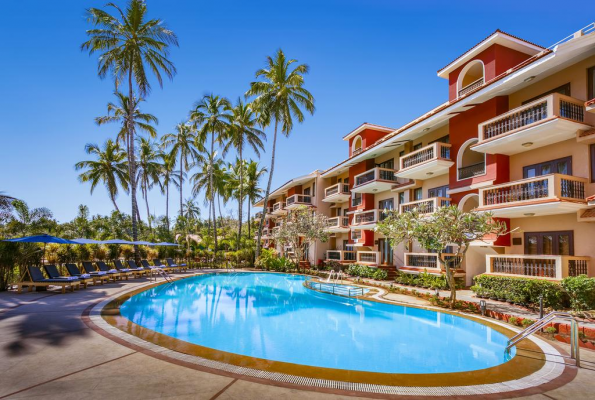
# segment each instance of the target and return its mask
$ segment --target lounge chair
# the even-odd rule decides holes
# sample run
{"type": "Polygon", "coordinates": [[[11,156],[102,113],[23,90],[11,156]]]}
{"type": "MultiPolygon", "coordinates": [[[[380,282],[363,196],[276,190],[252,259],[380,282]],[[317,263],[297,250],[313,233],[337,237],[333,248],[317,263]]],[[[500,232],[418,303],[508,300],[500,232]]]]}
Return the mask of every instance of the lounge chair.
{"type": "Polygon", "coordinates": [[[128,260],[128,262],[130,269],[140,271],[142,271],[147,274],[153,274],[153,268],[149,268],[139,267],[134,260],[128,260]]]}
{"type": "Polygon", "coordinates": [[[116,274],[116,273],[120,276],[121,280],[124,277],[127,281],[129,276],[134,275],[130,272],[123,272],[116,269],[110,269],[105,262],[101,261],[98,261],[95,263],[99,269],[99,271],[106,272],[109,274],[116,274]]]}
{"type": "Polygon", "coordinates": [[[124,273],[132,273],[135,277],[139,277],[143,275],[146,273],[143,268],[136,269],[126,268],[123,265],[121,260],[117,259],[115,260],[114,261],[114,265],[119,272],[124,273]]]}
{"type": "Polygon", "coordinates": [[[80,275],[76,276],[72,275],[70,277],[66,276],[62,276],[56,266],[57,265],[45,265],[44,268],[47,275],[50,279],[73,278],[77,280],[82,284],[84,288],[87,288],[88,284],[94,282],[90,275],[86,275],[84,276],[80,275]]]}
{"type": "Polygon", "coordinates": [[[109,281],[109,276],[105,275],[82,273],[76,264],[72,263],[67,263],[66,266],[68,272],[70,276],[77,277],[80,279],[86,279],[91,278],[93,281],[94,286],[98,283],[103,284],[103,283],[109,281]]]}
{"type": "Polygon", "coordinates": [[[161,259],[153,259],[153,264],[157,267],[161,268],[168,271],[169,273],[169,270],[174,271],[178,267],[173,267],[162,264],[163,263],[159,260],[161,259]]]}
{"type": "Polygon", "coordinates": [[[171,271],[171,268],[170,268],[166,266],[155,266],[157,265],[151,266],[148,261],[149,260],[144,259],[142,261],[141,259],[141,264],[145,269],[158,270],[163,270],[167,272],[171,271]]]}
{"type": "Polygon", "coordinates": [[[116,272],[101,271],[96,268],[91,261],[83,261],[82,264],[84,269],[86,273],[93,275],[106,276],[110,279],[114,281],[118,279],[121,275],[116,271],[116,272]]]}
{"type": "Polygon", "coordinates": [[[76,288],[80,288],[80,281],[74,277],[70,277],[51,279],[46,279],[39,267],[29,266],[26,272],[29,276],[29,280],[24,280],[18,283],[17,284],[17,292],[21,294],[23,286],[27,286],[29,292],[32,292],[33,287],[37,287],[60,286],[62,294],[66,292],[66,288],[69,287],[73,292],[76,288]]]}
{"type": "Polygon", "coordinates": [[[166,258],[166,262],[169,264],[167,265],[173,268],[188,269],[187,265],[184,263],[176,264],[173,260],[172,258],[166,258]]]}

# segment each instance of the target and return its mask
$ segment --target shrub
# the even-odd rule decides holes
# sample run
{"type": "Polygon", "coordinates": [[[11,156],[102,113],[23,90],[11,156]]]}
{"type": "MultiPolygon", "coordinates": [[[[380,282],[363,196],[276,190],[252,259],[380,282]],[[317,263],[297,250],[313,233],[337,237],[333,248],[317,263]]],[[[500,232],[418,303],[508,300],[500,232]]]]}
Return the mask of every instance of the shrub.
{"type": "Polygon", "coordinates": [[[373,273],[372,278],[376,280],[386,280],[388,275],[388,274],[385,270],[378,268],[373,273]]]}
{"type": "Polygon", "coordinates": [[[368,266],[357,264],[350,264],[347,270],[348,274],[354,277],[369,278],[377,280],[385,280],[387,277],[387,272],[379,268],[368,267],[368,266]]]}
{"type": "Polygon", "coordinates": [[[530,319],[526,318],[524,319],[523,319],[521,323],[524,328],[526,328],[535,323],[536,322],[530,319]]]}
{"type": "Polygon", "coordinates": [[[595,278],[589,278],[585,275],[582,275],[574,277],[567,277],[562,281],[561,285],[569,296],[570,305],[573,310],[580,311],[595,309],[595,278]]]}
{"type": "Polygon", "coordinates": [[[547,334],[553,335],[557,333],[557,329],[555,327],[551,326],[544,328],[544,332],[547,334]]]}
{"type": "MultiPolygon", "coordinates": [[[[420,287],[432,289],[437,289],[444,290],[449,289],[447,281],[445,275],[436,275],[430,274],[426,272],[423,272],[417,275],[404,273],[400,273],[396,276],[395,281],[400,284],[420,287]]],[[[456,282],[456,289],[464,288],[464,281],[457,279],[456,282]]]]}
{"type": "Polygon", "coordinates": [[[472,291],[485,297],[504,300],[526,305],[535,305],[539,303],[540,296],[543,296],[544,306],[555,309],[563,308],[567,301],[567,296],[561,286],[554,282],[536,279],[483,275],[479,275],[474,278],[475,285],[471,287],[472,291]]]}
{"type": "Polygon", "coordinates": [[[516,317],[511,317],[508,319],[508,323],[512,324],[513,325],[517,325],[518,323],[518,318],[516,317]]]}

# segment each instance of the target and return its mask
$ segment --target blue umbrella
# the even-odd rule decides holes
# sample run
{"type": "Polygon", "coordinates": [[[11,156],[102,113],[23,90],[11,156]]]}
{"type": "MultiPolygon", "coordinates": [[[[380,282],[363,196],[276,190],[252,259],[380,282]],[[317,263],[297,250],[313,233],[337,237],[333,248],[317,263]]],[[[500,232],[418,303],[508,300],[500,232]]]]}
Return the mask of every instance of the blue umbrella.
{"type": "Polygon", "coordinates": [[[21,243],[44,243],[42,263],[45,258],[46,243],[69,244],[79,244],[74,241],[53,236],[46,234],[40,234],[42,235],[37,235],[19,238],[9,239],[2,240],[6,242],[21,243]]]}
{"type": "Polygon", "coordinates": [[[102,241],[99,243],[106,244],[133,244],[133,242],[128,241],[120,239],[112,239],[108,240],[102,241]]]}
{"type": "Polygon", "coordinates": [[[78,244],[99,244],[103,243],[103,242],[91,239],[81,238],[75,238],[77,239],[72,239],[72,241],[77,243],[78,244]]]}
{"type": "Polygon", "coordinates": [[[166,242],[158,242],[160,243],[155,243],[154,246],[179,246],[179,244],[166,242]]]}
{"type": "Polygon", "coordinates": [[[156,244],[151,242],[145,241],[137,241],[135,242],[131,242],[131,244],[138,245],[142,245],[153,246],[156,244]]]}

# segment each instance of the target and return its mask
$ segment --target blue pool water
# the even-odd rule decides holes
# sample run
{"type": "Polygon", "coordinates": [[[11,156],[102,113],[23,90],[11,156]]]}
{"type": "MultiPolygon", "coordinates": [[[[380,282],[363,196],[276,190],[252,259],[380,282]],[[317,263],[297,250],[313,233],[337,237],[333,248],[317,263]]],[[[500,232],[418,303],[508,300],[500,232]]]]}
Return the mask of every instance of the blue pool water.
{"type": "Polygon", "coordinates": [[[259,358],[312,366],[386,373],[439,373],[469,371],[492,367],[506,362],[505,349],[507,338],[493,329],[468,319],[434,311],[341,297],[314,291],[303,287],[304,276],[285,274],[253,273],[235,273],[206,275],[180,280],[172,284],[159,286],[134,296],[121,306],[122,315],[139,325],[181,340],[223,351],[259,358]]]}

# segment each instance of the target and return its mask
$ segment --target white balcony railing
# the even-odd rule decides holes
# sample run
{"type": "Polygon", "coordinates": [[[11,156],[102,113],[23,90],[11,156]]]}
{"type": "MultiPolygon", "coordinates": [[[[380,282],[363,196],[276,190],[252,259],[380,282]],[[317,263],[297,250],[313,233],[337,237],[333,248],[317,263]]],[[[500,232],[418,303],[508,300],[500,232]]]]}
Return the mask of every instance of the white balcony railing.
{"type": "Polygon", "coordinates": [[[354,177],[354,187],[362,186],[376,181],[390,182],[390,183],[394,184],[398,182],[398,178],[394,175],[396,170],[384,168],[376,167],[363,173],[359,174],[354,177]]]}
{"type": "Polygon", "coordinates": [[[312,196],[309,195],[295,194],[291,196],[289,196],[286,200],[286,208],[294,208],[301,205],[307,206],[311,206],[312,204],[312,196]]]}
{"type": "MultiPolygon", "coordinates": [[[[439,262],[437,253],[404,253],[404,265],[408,267],[424,269],[443,269],[441,264],[439,262]]],[[[442,258],[447,261],[452,263],[456,257],[454,254],[445,253],[442,258]]]]}
{"type": "Polygon", "coordinates": [[[354,251],[338,250],[328,250],[326,253],[326,260],[329,260],[341,262],[347,262],[352,261],[352,262],[356,261],[356,252],[354,251]]]}
{"type": "Polygon", "coordinates": [[[418,166],[425,163],[436,160],[443,160],[450,161],[450,149],[452,145],[438,142],[432,144],[405,155],[400,158],[400,171],[418,166]]]}
{"type": "Polygon", "coordinates": [[[576,276],[584,274],[589,276],[590,262],[590,257],[567,256],[555,255],[486,255],[486,272],[492,274],[498,274],[546,278],[560,280],[569,276],[576,276]]]}
{"type": "Polygon", "coordinates": [[[357,251],[357,262],[362,264],[375,265],[379,264],[380,257],[380,253],[375,251],[357,251]]]}
{"type": "Polygon", "coordinates": [[[482,123],[478,125],[479,133],[479,142],[476,146],[481,144],[482,141],[490,140],[508,135],[521,130],[529,128],[538,124],[542,121],[550,118],[559,117],[571,120],[577,122],[584,122],[584,102],[565,95],[555,93],[546,96],[527,104],[523,105],[482,123]]]}
{"type": "Polygon", "coordinates": [[[353,216],[352,225],[364,225],[375,224],[378,220],[378,209],[373,209],[375,210],[370,210],[358,213],[354,213],[353,216]]]}
{"type": "Polygon", "coordinates": [[[278,202],[274,204],[272,208],[272,214],[276,214],[285,213],[285,202],[278,202]]]}
{"type": "Polygon", "coordinates": [[[479,189],[479,203],[480,208],[485,208],[507,206],[515,206],[528,204],[538,200],[544,201],[549,199],[553,201],[564,200],[575,202],[585,202],[585,185],[588,181],[587,179],[573,176],[558,174],[551,174],[537,177],[520,180],[479,189]]]}
{"type": "Polygon", "coordinates": [[[426,199],[404,203],[399,206],[399,212],[401,213],[410,212],[417,208],[419,214],[423,214],[425,215],[434,213],[439,207],[449,206],[451,199],[442,197],[434,197],[432,198],[426,199]]]}
{"type": "Polygon", "coordinates": [[[342,194],[349,195],[350,191],[349,190],[349,185],[345,183],[338,183],[325,189],[325,198],[333,196],[338,194],[342,194]]]}
{"type": "Polygon", "coordinates": [[[345,216],[338,216],[336,217],[327,218],[328,228],[345,228],[349,226],[349,217],[345,216]]]}

